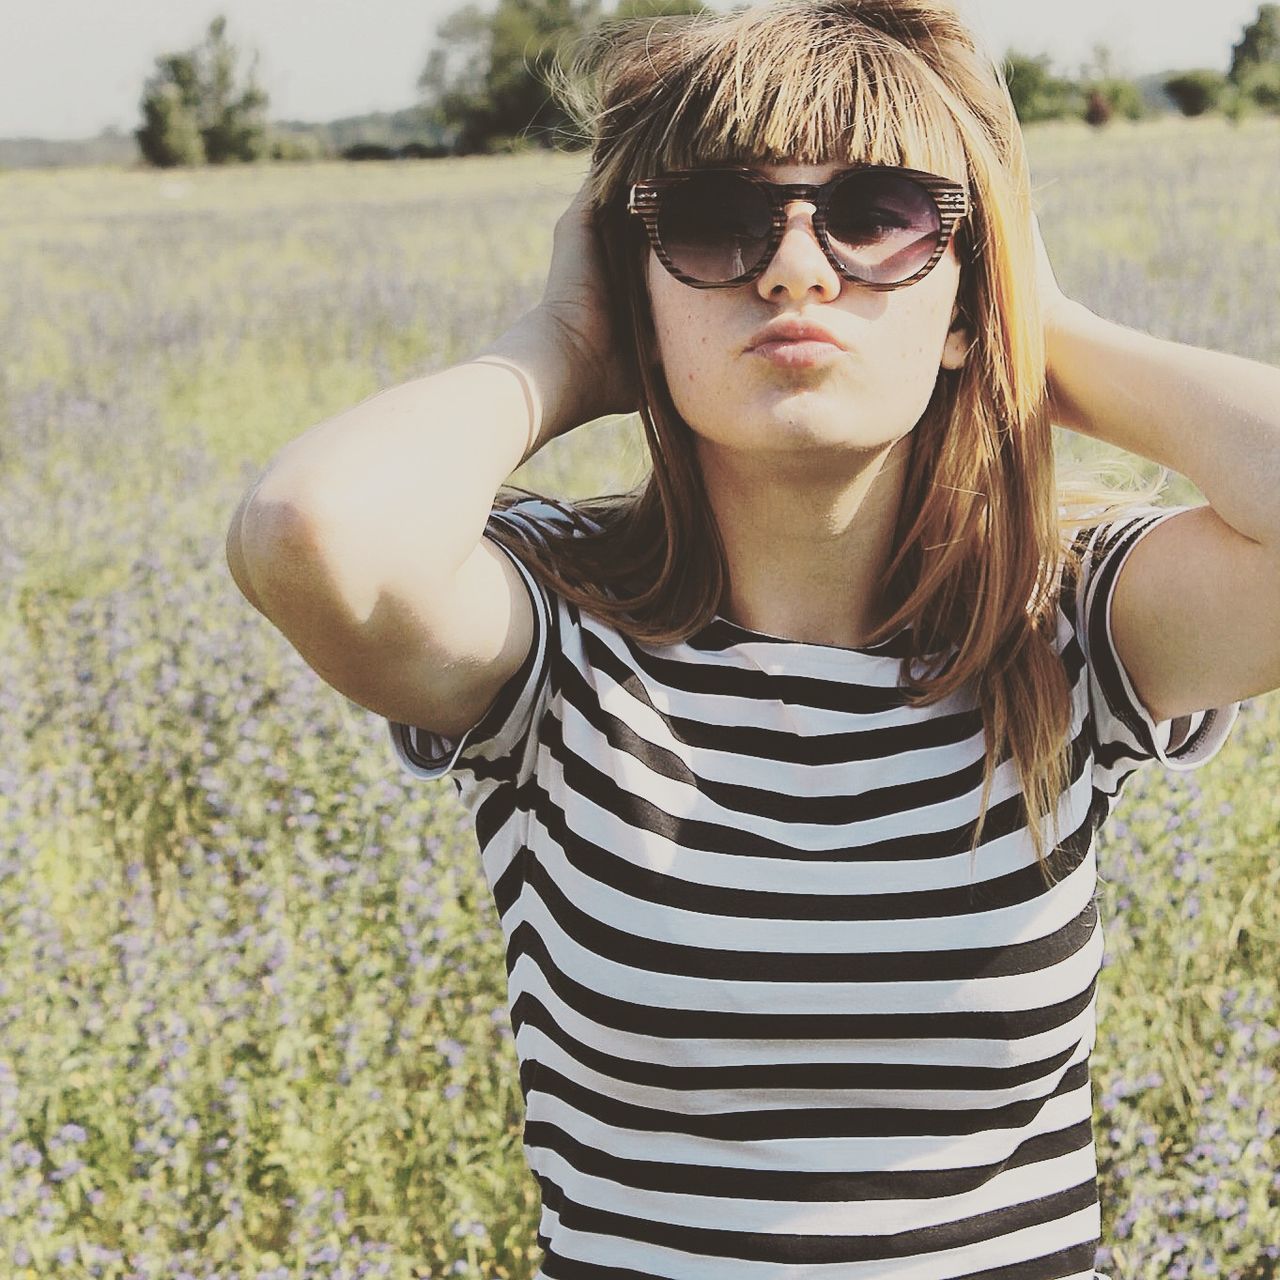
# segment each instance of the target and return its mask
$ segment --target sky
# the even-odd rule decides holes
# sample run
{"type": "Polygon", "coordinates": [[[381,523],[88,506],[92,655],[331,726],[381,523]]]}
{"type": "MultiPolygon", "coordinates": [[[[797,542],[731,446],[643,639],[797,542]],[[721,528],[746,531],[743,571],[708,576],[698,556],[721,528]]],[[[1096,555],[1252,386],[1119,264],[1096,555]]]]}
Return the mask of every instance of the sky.
{"type": "MultiPolygon", "coordinates": [[[[137,125],[140,91],[158,55],[197,45],[215,13],[225,13],[229,38],[247,52],[259,52],[259,81],[270,96],[270,118],[319,122],[368,112],[399,110],[417,101],[416,81],[433,42],[435,26],[463,0],[108,0],[5,0],[5,37],[0,43],[0,137],[84,138],[111,126],[129,132],[137,125]]],[[[1050,54],[1058,71],[1075,73],[1100,42],[1115,53],[1117,69],[1130,75],[1200,66],[1228,68],[1232,46],[1259,11],[1257,0],[959,0],[977,33],[997,57],[1009,49],[1050,54]]],[[[710,0],[715,8],[728,9],[734,0],[710,0]]]]}

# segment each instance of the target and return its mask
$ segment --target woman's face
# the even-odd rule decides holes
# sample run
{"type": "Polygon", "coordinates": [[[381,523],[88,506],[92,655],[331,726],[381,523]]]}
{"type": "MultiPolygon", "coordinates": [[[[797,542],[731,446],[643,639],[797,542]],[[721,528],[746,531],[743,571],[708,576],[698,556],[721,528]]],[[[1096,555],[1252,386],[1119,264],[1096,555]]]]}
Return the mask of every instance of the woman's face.
{"type": "MultiPolygon", "coordinates": [[[[882,293],[842,279],[825,257],[812,229],[813,204],[797,201],[787,207],[787,228],[776,254],[757,281],[734,288],[709,290],[689,287],[670,276],[650,249],[647,278],[660,359],[675,407],[699,439],[699,447],[758,452],[814,451],[815,463],[831,450],[880,453],[913,430],[930,401],[940,368],[958,368],[964,361],[971,337],[961,328],[951,332],[960,276],[954,241],[929,275],[911,286],[882,293]],[[761,327],[784,316],[821,324],[841,345],[820,350],[818,362],[804,366],[750,349],[761,327]]],[[[846,165],[759,164],[755,167],[771,182],[821,184],[846,165]]]]}

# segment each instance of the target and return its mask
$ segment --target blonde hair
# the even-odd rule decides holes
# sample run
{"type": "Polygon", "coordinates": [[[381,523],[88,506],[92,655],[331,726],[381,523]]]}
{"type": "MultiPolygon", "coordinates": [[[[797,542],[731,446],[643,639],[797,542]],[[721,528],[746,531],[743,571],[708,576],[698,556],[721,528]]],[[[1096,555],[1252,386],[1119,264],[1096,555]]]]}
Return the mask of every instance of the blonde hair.
{"type": "MultiPolygon", "coordinates": [[[[1032,236],[1029,173],[1021,132],[1001,72],[980,49],[949,0],[779,0],[732,12],[607,23],[590,32],[552,78],[555,89],[592,144],[590,191],[606,258],[616,332],[632,336],[626,352],[644,393],[641,413],[653,469],[637,489],[580,503],[575,533],[538,548],[494,528],[549,587],[624,634],[653,646],[678,643],[709,624],[728,589],[725,550],[703,486],[690,429],[679,418],[660,370],[644,273],[649,249],[638,220],[625,211],[629,183],[669,170],[716,162],[874,162],[922,169],[967,182],[974,209],[957,231],[961,271],[958,299],[975,342],[962,369],[940,372],[931,401],[915,429],[892,554],[880,586],[891,615],[865,642],[873,646],[908,626],[910,653],[902,659],[901,684],[909,706],[929,707],[973,681],[986,735],[985,780],[969,853],[979,848],[996,766],[1008,756],[1018,770],[1033,847],[1047,882],[1054,879],[1040,824],[1051,817],[1058,845],[1057,800],[1070,778],[1070,693],[1066,671],[1055,649],[1056,605],[1063,574],[1074,572],[1072,533],[1089,518],[1101,519],[1156,496],[1162,480],[1141,493],[1107,488],[1094,480],[1058,482],[1047,406],[1046,361],[1032,236]]],[[[496,505],[503,508],[527,494],[505,485],[496,505]]]]}

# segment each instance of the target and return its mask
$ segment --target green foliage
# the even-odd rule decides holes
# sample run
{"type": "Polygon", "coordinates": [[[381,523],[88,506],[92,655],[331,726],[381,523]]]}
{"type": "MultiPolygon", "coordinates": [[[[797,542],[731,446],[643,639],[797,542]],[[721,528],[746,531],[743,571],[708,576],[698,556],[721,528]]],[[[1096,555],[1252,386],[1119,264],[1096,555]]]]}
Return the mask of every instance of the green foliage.
{"type": "Polygon", "coordinates": [[[257,83],[255,72],[251,71],[248,83],[242,89],[237,85],[236,65],[239,54],[225,37],[225,18],[220,16],[211,24],[203,51],[200,112],[207,161],[214,164],[235,160],[250,161],[261,159],[267,152],[266,109],[269,98],[257,83]]]}
{"type": "Polygon", "coordinates": [[[1020,122],[1025,125],[1050,120],[1083,118],[1092,125],[1103,126],[1115,117],[1138,120],[1147,113],[1141,89],[1133,81],[1117,73],[1109,49],[1100,45],[1095,48],[1092,61],[1082,68],[1080,79],[1074,80],[1055,74],[1048,54],[1032,56],[1010,51],[1005,58],[1006,81],[1020,122]]]}
{"type": "Polygon", "coordinates": [[[426,107],[419,104],[396,112],[378,112],[319,123],[292,121],[274,121],[273,136],[284,134],[291,138],[309,140],[321,156],[345,156],[351,148],[371,146],[384,148],[388,156],[424,154],[441,157],[451,153],[452,134],[434,119],[426,107]]]}
{"type": "Polygon", "coordinates": [[[1244,85],[1256,69],[1272,64],[1280,64],[1280,4],[1268,3],[1262,5],[1254,22],[1245,28],[1240,41],[1233,48],[1232,61],[1228,77],[1238,85],[1244,85]]]}
{"type": "Polygon", "coordinates": [[[256,56],[246,84],[240,86],[237,75],[238,52],[226,37],[226,19],[220,15],[211,22],[203,44],[186,52],[162,55],[145,86],[141,106],[143,125],[134,133],[144,160],[159,167],[258,161],[273,153],[265,116],[269,97],[256,81],[256,56]]]}
{"type": "Polygon", "coordinates": [[[315,135],[272,130],[268,158],[274,161],[297,162],[315,161],[324,157],[326,153],[322,140],[315,135]]]}
{"type": "Polygon", "coordinates": [[[1081,68],[1081,88],[1085,98],[1084,118],[1090,125],[1101,127],[1115,118],[1138,120],[1146,116],[1146,107],[1141,90],[1135,82],[1121,73],[1111,48],[1104,44],[1096,44],[1091,57],[1081,68]]]}
{"type": "Polygon", "coordinates": [[[1185,72],[1166,80],[1164,84],[1165,92],[1174,100],[1183,116],[1196,117],[1218,108],[1222,101],[1228,78],[1223,73],[1209,69],[1198,69],[1185,72]]]}
{"type": "MultiPolygon", "coordinates": [[[[554,146],[573,141],[572,123],[551,95],[548,85],[549,70],[566,44],[603,19],[600,0],[501,0],[491,13],[471,3],[448,16],[437,28],[437,42],[419,79],[419,87],[436,123],[452,132],[457,153],[519,151],[528,139],[536,146],[554,146]]],[[[624,0],[610,18],[655,16],[704,11],[702,0],[624,0]]]]}
{"type": "Polygon", "coordinates": [[[448,154],[448,149],[442,146],[419,142],[410,142],[399,148],[379,143],[361,142],[345,148],[341,153],[342,159],[350,161],[356,161],[442,158],[448,154]]]}
{"type": "Polygon", "coordinates": [[[1082,108],[1079,87],[1070,80],[1057,76],[1052,70],[1050,57],[1046,54],[1031,56],[1010,50],[1005,57],[1005,75],[1010,95],[1020,122],[1026,124],[1078,116],[1082,108]]]}
{"type": "Polygon", "coordinates": [[[1250,67],[1240,78],[1239,87],[1242,97],[1249,103],[1269,112],[1280,112],[1280,62],[1271,62],[1250,67]]]}
{"type": "Polygon", "coordinates": [[[163,168],[204,163],[204,148],[195,111],[185,100],[180,83],[170,81],[151,84],[141,104],[144,122],[135,134],[144,159],[152,165],[163,168]]]}
{"type": "Polygon", "coordinates": [[[1270,112],[1280,112],[1280,4],[1270,3],[1261,5],[1255,21],[1244,29],[1240,42],[1234,46],[1231,67],[1227,76],[1239,95],[1231,104],[1230,114],[1237,120],[1254,107],[1270,112]]]}
{"type": "Polygon", "coordinates": [[[456,129],[455,149],[463,154],[493,149],[494,139],[525,133],[553,134],[568,122],[550,97],[545,81],[546,73],[565,41],[599,18],[599,0],[502,0],[491,14],[471,4],[448,16],[437,29],[439,44],[431,53],[418,84],[440,123],[456,129]]]}
{"type": "Polygon", "coordinates": [[[618,4],[610,16],[611,20],[624,20],[636,18],[676,16],[704,11],[706,6],[686,0],[618,0],[618,4]]]}
{"type": "Polygon", "coordinates": [[[1106,105],[1110,118],[1117,117],[1130,120],[1140,120],[1146,113],[1146,107],[1140,90],[1133,81],[1122,78],[1108,78],[1096,82],[1088,86],[1088,92],[1091,98],[1096,94],[1106,105]]]}

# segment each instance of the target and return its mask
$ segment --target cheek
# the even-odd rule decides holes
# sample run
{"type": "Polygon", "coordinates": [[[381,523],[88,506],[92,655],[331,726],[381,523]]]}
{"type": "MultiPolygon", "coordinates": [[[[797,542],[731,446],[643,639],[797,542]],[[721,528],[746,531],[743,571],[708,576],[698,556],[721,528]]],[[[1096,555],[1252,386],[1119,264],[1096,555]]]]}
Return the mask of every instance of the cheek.
{"type": "Polygon", "coordinates": [[[652,256],[648,280],[650,302],[660,364],[677,409],[697,396],[699,387],[717,377],[717,370],[709,355],[712,350],[712,337],[717,330],[706,293],[689,288],[672,278],[652,256]]]}
{"type": "Polygon", "coordinates": [[[939,372],[951,324],[956,292],[954,285],[944,276],[937,281],[927,280],[919,285],[920,293],[907,288],[894,297],[890,312],[882,318],[887,322],[882,331],[886,341],[878,346],[885,361],[916,380],[933,380],[939,372]]]}
{"type": "Polygon", "coordinates": [[[659,342],[661,372],[673,404],[681,419],[691,427],[702,428],[716,417],[716,406],[723,405],[731,390],[726,381],[726,370],[722,362],[711,357],[712,348],[705,333],[699,333],[696,326],[676,323],[659,342]]]}

